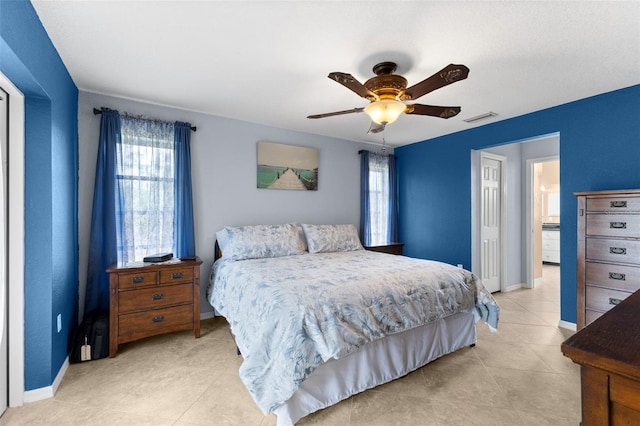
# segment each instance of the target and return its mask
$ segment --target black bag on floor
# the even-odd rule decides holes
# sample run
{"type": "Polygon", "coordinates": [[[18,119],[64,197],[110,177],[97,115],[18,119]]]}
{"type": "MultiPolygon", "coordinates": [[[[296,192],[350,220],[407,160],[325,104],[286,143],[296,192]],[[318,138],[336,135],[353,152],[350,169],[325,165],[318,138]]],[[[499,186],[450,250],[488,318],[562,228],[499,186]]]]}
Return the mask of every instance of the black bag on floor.
{"type": "Polygon", "coordinates": [[[73,363],[103,358],[109,356],[109,312],[95,312],[86,315],[76,331],[72,340],[69,361],[73,363]]]}

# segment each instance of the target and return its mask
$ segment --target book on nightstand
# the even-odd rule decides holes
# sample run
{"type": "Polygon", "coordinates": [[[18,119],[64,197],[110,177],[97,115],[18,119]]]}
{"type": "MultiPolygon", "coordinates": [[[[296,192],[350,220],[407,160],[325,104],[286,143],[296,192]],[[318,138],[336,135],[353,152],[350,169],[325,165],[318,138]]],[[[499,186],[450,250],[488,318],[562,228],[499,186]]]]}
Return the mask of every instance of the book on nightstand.
{"type": "Polygon", "coordinates": [[[173,253],[158,253],[160,254],[149,255],[151,256],[144,257],[143,262],[163,262],[169,260],[173,258],[173,253]]]}

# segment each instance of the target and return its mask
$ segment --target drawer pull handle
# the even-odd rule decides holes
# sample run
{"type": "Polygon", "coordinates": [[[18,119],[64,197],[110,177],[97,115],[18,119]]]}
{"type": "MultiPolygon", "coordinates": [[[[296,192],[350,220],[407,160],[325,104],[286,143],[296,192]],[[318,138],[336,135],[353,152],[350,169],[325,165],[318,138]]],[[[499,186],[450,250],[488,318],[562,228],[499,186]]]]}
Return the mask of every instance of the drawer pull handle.
{"type": "Polygon", "coordinates": [[[610,228],[613,229],[625,229],[627,228],[626,224],[627,226],[626,222],[610,222],[610,228]]]}
{"type": "Polygon", "coordinates": [[[164,294],[162,293],[156,293],[152,295],[152,300],[160,300],[164,299],[164,294]]]}
{"type": "Polygon", "coordinates": [[[133,284],[137,284],[144,283],[145,279],[144,280],[144,276],[137,276],[132,278],[132,282],[133,284]]]}
{"type": "Polygon", "coordinates": [[[616,247],[610,247],[610,254],[615,254],[626,255],[626,248],[616,247]]]}
{"type": "Polygon", "coordinates": [[[622,301],[621,299],[615,298],[609,298],[609,304],[613,305],[617,305],[621,303],[622,301]]]}
{"type": "Polygon", "coordinates": [[[179,279],[183,277],[183,273],[181,272],[174,272],[176,273],[172,273],[171,276],[172,279],[179,279]]]}
{"type": "Polygon", "coordinates": [[[625,281],[626,279],[626,275],[627,274],[610,272],[609,274],[609,278],[614,280],[618,280],[625,281]]]}
{"type": "Polygon", "coordinates": [[[610,203],[610,207],[613,208],[626,208],[627,206],[627,201],[623,201],[619,200],[617,201],[611,201],[610,203]]]}
{"type": "Polygon", "coordinates": [[[159,316],[155,316],[152,318],[152,322],[155,323],[163,322],[165,318],[164,317],[163,315],[157,315],[159,316]]]}

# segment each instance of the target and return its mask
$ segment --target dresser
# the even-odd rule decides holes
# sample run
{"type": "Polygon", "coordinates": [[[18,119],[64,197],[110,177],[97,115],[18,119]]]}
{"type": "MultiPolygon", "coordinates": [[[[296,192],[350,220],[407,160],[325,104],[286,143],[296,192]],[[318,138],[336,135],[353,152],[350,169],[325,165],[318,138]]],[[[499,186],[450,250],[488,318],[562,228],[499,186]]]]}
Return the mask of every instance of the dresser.
{"type": "Polygon", "coordinates": [[[637,291],[589,325],[566,340],[561,346],[561,351],[581,367],[582,426],[629,425],[640,425],[640,329],[634,325],[640,323],[640,291],[637,291]]]}
{"type": "Polygon", "coordinates": [[[366,246],[364,247],[366,250],[385,253],[397,255],[403,255],[403,249],[404,243],[393,242],[384,245],[372,246],[366,246]]]}
{"type": "Polygon", "coordinates": [[[197,258],[190,261],[182,261],[175,259],[160,263],[144,263],[138,262],[125,267],[111,266],[107,271],[110,277],[110,315],[109,356],[114,358],[120,344],[156,335],[183,330],[193,330],[195,337],[200,337],[200,290],[199,281],[201,260],[197,258]]]}
{"type": "Polygon", "coordinates": [[[578,206],[577,249],[577,325],[578,331],[589,324],[640,288],[640,190],[619,190],[615,191],[580,192],[576,193],[578,206]]]}

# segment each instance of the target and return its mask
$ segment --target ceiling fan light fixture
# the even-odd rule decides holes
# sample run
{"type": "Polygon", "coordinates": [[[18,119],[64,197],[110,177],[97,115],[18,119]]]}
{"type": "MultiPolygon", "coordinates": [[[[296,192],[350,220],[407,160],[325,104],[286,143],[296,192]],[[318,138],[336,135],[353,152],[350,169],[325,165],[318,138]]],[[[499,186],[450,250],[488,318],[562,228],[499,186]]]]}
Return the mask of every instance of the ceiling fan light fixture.
{"type": "Polygon", "coordinates": [[[389,124],[394,122],[406,109],[406,105],[401,101],[390,99],[384,99],[369,103],[364,109],[364,112],[370,117],[372,121],[378,124],[389,124]]]}

